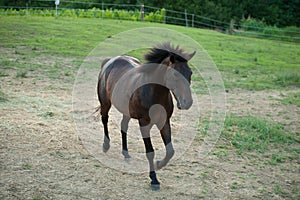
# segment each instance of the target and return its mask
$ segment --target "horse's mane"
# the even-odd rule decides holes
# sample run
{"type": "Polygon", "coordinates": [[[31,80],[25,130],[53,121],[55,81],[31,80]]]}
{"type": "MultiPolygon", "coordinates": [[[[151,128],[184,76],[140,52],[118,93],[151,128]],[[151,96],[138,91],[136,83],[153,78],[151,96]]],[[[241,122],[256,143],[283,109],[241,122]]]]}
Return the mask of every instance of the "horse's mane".
{"type": "Polygon", "coordinates": [[[159,44],[152,48],[151,48],[149,52],[144,55],[145,60],[146,60],[150,63],[160,63],[166,58],[172,55],[176,57],[174,58],[179,61],[186,62],[187,62],[186,56],[187,58],[188,56],[184,51],[183,49],[178,46],[174,47],[170,42],[165,42],[160,44],[159,44]]]}

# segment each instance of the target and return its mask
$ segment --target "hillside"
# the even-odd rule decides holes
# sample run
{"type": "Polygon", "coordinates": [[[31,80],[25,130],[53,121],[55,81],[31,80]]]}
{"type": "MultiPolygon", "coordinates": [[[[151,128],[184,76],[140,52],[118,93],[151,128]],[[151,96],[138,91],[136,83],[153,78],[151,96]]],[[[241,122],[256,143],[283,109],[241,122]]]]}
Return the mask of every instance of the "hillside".
{"type": "MultiPolygon", "coordinates": [[[[7,17],[1,16],[1,46],[16,48],[21,45],[25,50],[24,54],[29,56],[38,54],[42,52],[59,55],[74,56],[81,58],[87,55],[100,42],[106,39],[107,37],[123,31],[140,27],[151,27],[149,26],[163,27],[181,32],[189,36],[199,43],[212,57],[221,72],[227,88],[245,88],[251,90],[258,90],[299,86],[299,67],[300,59],[299,55],[300,51],[299,44],[295,43],[267,40],[226,35],[214,31],[173,26],[169,25],[114,20],[86,19],[39,17],[7,17]]],[[[72,69],[76,71],[76,68],[72,69]]]]}

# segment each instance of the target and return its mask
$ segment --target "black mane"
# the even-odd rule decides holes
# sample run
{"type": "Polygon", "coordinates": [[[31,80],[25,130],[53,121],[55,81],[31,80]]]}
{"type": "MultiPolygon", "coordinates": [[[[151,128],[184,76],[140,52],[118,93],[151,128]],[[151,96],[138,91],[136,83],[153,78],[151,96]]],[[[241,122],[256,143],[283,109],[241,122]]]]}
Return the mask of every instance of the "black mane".
{"type": "Polygon", "coordinates": [[[150,49],[150,51],[144,55],[144,58],[150,63],[162,63],[163,60],[168,57],[172,55],[176,58],[174,59],[181,62],[187,62],[187,58],[186,60],[187,55],[188,54],[184,53],[184,50],[178,46],[174,47],[170,42],[167,42],[160,44],[150,49]]]}

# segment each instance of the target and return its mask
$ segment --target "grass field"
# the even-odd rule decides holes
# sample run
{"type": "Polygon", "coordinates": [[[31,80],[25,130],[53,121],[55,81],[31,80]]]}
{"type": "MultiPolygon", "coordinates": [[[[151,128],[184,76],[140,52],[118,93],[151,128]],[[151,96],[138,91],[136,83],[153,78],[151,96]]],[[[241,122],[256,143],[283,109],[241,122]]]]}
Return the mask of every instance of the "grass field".
{"type": "MultiPolygon", "coordinates": [[[[222,74],[227,88],[243,88],[251,90],[273,89],[299,86],[300,78],[299,65],[300,61],[299,50],[299,44],[285,42],[239,37],[234,37],[207,30],[196,29],[159,24],[155,24],[155,26],[169,28],[184,33],[191,37],[206,49],[213,58],[222,74]]],[[[3,47],[7,47],[16,48],[15,54],[23,54],[23,58],[37,56],[41,53],[63,56],[75,56],[81,59],[89,53],[97,44],[105,39],[109,36],[127,30],[141,27],[154,26],[150,23],[146,23],[126,21],[117,21],[94,19],[85,20],[87,19],[62,18],[26,17],[1,17],[1,37],[0,42],[3,47]],[[23,47],[23,50],[17,47],[23,47]]],[[[30,70],[41,66],[35,66],[32,62],[31,66],[19,66],[17,61],[17,67],[19,67],[30,70]]],[[[3,57],[1,60],[3,66],[9,67],[12,63],[3,57]]],[[[80,60],[76,66],[80,65],[80,60]]]]}
{"type": "MultiPolygon", "coordinates": [[[[61,180],[54,167],[60,167],[71,174],[74,170],[70,165],[77,166],[76,170],[85,169],[81,172],[87,176],[93,176],[100,169],[107,170],[92,159],[88,157],[76,139],[71,110],[72,87],[79,67],[91,50],[108,37],[126,30],[143,27],[162,27],[174,30],[188,35],[204,47],[215,62],[222,76],[228,95],[228,113],[223,131],[218,143],[211,154],[211,160],[204,164],[189,157],[187,164],[181,163],[183,168],[174,169],[179,175],[173,175],[174,182],[201,182],[201,190],[190,193],[185,189],[172,186],[165,188],[165,193],[151,195],[168,199],[168,193],[177,190],[176,197],[190,199],[212,198],[281,199],[298,199],[300,195],[299,191],[300,119],[299,91],[300,81],[300,43],[295,43],[251,38],[221,34],[215,31],[189,28],[160,24],[112,20],[73,18],[29,17],[12,17],[0,16],[0,112],[1,148],[1,178],[2,176],[0,197],[36,199],[63,198],[96,198],[102,190],[89,195],[83,195],[93,184],[105,187],[105,182],[98,182],[90,177],[85,183],[89,185],[80,189],[80,180],[69,178],[76,184],[72,189],[62,184],[57,186],[53,182],[61,180]],[[45,179],[41,176],[52,176],[45,166],[40,168],[40,156],[54,172],[55,177],[45,179]],[[199,164],[201,172],[193,171],[199,164]],[[28,185],[27,179],[32,180],[32,186],[28,185]],[[187,176],[192,180],[184,180],[187,176]],[[185,170],[190,172],[185,174],[185,170]]],[[[117,180],[125,185],[124,177],[134,182],[137,178],[137,185],[129,187],[129,191],[136,192],[133,196],[137,199],[143,194],[150,194],[145,188],[136,191],[135,187],[144,184],[143,179],[124,174],[112,175],[115,171],[110,171],[105,175],[108,180],[117,180]]],[[[206,133],[207,117],[200,120],[199,134],[193,147],[201,142],[206,133]]],[[[201,77],[196,75],[192,77],[195,83],[194,88],[199,94],[199,98],[207,98],[208,93],[199,89],[197,83],[203,84],[201,77]]],[[[123,195],[110,192],[103,199],[118,199],[123,195]]],[[[129,199],[132,194],[124,192],[129,199]]],[[[132,54],[138,56],[140,52],[138,51],[132,54]]],[[[125,190],[126,186],[117,186],[125,190]]],[[[163,179],[168,180],[167,174],[163,179]]],[[[69,175],[59,174],[64,177],[69,175]]]]}

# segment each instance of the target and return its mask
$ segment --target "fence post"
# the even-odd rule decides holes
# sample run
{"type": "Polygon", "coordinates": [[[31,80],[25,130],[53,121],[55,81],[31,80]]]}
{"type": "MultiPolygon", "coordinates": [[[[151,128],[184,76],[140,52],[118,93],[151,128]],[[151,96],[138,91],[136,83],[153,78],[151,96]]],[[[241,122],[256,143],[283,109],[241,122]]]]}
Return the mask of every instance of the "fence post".
{"type": "Polygon", "coordinates": [[[101,12],[102,10],[101,14],[102,20],[104,17],[104,4],[102,0],[102,8],[101,12]]]}
{"type": "Polygon", "coordinates": [[[60,2],[58,1],[60,0],[55,0],[56,10],[56,18],[58,15],[58,6],[60,2]]]}
{"type": "Polygon", "coordinates": [[[142,4],[141,7],[141,20],[143,23],[144,19],[144,4],[142,4]]]}
{"type": "Polygon", "coordinates": [[[192,27],[194,27],[194,14],[192,14],[192,27]]]}
{"type": "Polygon", "coordinates": [[[229,33],[231,36],[234,32],[234,21],[232,18],[230,22],[230,28],[229,33]]]}
{"type": "Polygon", "coordinates": [[[187,12],[185,8],[185,15],[186,27],[188,27],[188,25],[187,12]]]}
{"type": "Polygon", "coordinates": [[[166,24],[166,14],[167,10],[165,8],[164,17],[164,22],[162,23],[166,24]]]}
{"type": "Polygon", "coordinates": [[[26,3],[26,15],[29,15],[28,3],[26,3]]]}

